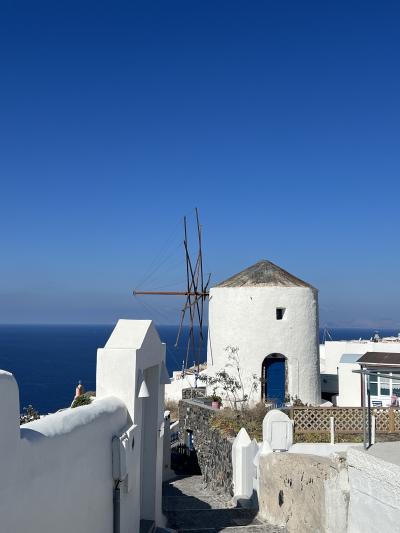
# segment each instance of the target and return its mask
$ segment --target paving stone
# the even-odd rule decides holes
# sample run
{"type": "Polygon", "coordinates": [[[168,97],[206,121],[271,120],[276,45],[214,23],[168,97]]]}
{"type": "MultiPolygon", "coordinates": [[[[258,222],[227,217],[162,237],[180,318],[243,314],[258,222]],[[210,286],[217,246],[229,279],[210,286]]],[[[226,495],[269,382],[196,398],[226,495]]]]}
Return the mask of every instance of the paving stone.
{"type": "Polygon", "coordinates": [[[257,526],[252,526],[254,525],[239,527],[230,527],[222,529],[221,532],[230,533],[263,533],[261,532],[268,533],[284,533],[285,529],[280,527],[275,526],[266,524],[264,524],[257,526]]]}
{"type": "Polygon", "coordinates": [[[219,509],[235,506],[225,493],[218,493],[207,488],[204,484],[202,476],[181,477],[181,476],[172,480],[167,484],[164,485],[163,494],[163,506],[164,510],[175,510],[181,498],[182,503],[182,509],[219,509]]]}
{"type": "Polygon", "coordinates": [[[235,503],[224,493],[217,493],[205,486],[202,476],[179,476],[163,485],[163,507],[167,520],[167,527],[179,533],[218,533],[222,532],[231,533],[284,533],[286,529],[262,523],[257,517],[257,509],[236,507],[235,503]]]}
{"type": "Polygon", "coordinates": [[[259,526],[250,526],[230,527],[226,527],[222,529],[214,529],[216,528],[208,529],[181,529],[176,533],[240,533],[283,533],[285,529],[265,524],[259,526]]]}
{"type": "Polygon", "coordinates": [[[262,523],[256,517],[257,510],[253,510],[238,508],[230,508],[228,509],[192,510],[190,511],[172,511],[168,512],[168,527],[175,529],[195,529],[200,527],[204,529],[213,528],[219,530],[231,526],[243,526],[253,524],[259,525],[262,523]]]}

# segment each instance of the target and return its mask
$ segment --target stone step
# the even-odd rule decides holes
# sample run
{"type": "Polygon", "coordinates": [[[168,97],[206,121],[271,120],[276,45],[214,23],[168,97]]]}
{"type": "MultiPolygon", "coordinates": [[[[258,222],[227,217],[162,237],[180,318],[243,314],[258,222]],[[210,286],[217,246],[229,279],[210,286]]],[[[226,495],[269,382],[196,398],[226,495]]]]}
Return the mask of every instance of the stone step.
{"type": "Polygon", "coordinates": [[[230,498],[224,494],[219,494],[206,488],[203,482],[202,476],[192,476],[188,477],[180,476],[164,485],[163,492],[163,507],[164,511],[183,509],[214,509],[234,507],[230,498]]]}
{"type": "Polygon", "coordinates": [[[254,526],[254,525],[234,527],[229,527],[221,529],[210,528],[204,529],[181,529],[176,532],[179,533],[223,533],[221,532],[230,533],[284,533],[284,529],[269,525],[264,524],[262,525],[254,526]]]}
{"type": "Polygon", "coordinates": [[[179,476],[164,485],[163,490],[163,507],[167,520],[167,526],[177,533],[219,533],[223,532],[230,533],[284,533],[285,528],[268,525],[259,520],[257,516],[257,509],[249,507],[237,507],[230,497],[225,494],[219,494],[204,485],[202,476],[179,476]]]}
{"type": "Polygon", "coordinates": [[[234,527],[250,525],[262,525],[260,521],[256,518],[257,511],[252,509],[234,508],[216,509],[200,510],[196,509],[190,510],[170,511],[167,513],[168,519],[168,527],[179,530],[202,529],[216,529],[219,531],[227,527],[234,527]]]}
{"type": "Polygon", "coordinates": [[[155,531],[155,525],[154,521],[150,520],[142,520],[144,519],[140,520],[140,533],[154,533],[155,531]]]}
{"type": "Polygon", "coordinates": [[[264,532],[265,533],[285,533],[285,528],[283,528],[266,524],[260,525],[253,525],[238,527],[229,527],[220,531],[230,533],[260,533],[264,532]]]}
{"type": "Polygon", "coordinates": [[[166,512],[172,511],[195,510],[206,510],[210,509],[213,503],[211,497],[208,501],[200,500],[198,498],[191,496],[185,497],[169,497],[164,499],[163,506],[163,511],[166,512]]]}

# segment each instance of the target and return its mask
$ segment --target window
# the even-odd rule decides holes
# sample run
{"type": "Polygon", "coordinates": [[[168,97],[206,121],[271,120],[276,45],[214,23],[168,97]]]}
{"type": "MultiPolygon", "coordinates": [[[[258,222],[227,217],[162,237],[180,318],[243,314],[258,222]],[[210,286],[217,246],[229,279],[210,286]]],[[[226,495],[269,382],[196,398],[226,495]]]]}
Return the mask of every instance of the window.
{"type": "Polygon", "coordinates": [[[400,381],[398,380],[393,380],[392,385],[392,394],[397,396],[400,397],[400,381]]]}
{"type": "Polygon", "coordinates": [[[276,319],[278,320],[282,320],[285,314],[286,309],[284,308],[276,308],[276,319]]]}
{"type": "Polygon", "coordinates": [[[397,379],[392,379],[375,375],[371,375],[369,378],[369,382],[370,394],[373,396],[388,396],[395,395],[400,397],[400,382],[399,377],[400,376],[396,375],[397,379]]]}
{"type": "Polygon", "coordinates": [[[375,376],[370,376],[370,394],[375,396],[378,395],[378,384],[377,377],[375,376]]]}
{"type": "Polygon", "coordinates": [[[388,378],[384,378],[380,377],[380,395],[385,396],[390,396],[390,381],[392,381],[388,378]]]}

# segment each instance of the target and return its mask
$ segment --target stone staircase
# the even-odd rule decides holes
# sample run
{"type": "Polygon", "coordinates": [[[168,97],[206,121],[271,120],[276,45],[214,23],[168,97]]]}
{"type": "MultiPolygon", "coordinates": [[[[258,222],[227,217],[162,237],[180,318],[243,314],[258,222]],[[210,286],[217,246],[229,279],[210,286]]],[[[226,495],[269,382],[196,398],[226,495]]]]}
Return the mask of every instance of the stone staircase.
{"type": "Polygon", "coordinates": [[[167,519],[166,529],[157,529],[158,533],[170,531],[181,533],[215,533],[219,532],[234,533],[283,533],[286,529],[265,524],[257,516],[257,509],[251,508],[235,507],[232,502],[225,495],[216,493],[206,488],[200,475],[179,476],[168,482],[164,483],[163,490],[163,511],[167,519]]]}

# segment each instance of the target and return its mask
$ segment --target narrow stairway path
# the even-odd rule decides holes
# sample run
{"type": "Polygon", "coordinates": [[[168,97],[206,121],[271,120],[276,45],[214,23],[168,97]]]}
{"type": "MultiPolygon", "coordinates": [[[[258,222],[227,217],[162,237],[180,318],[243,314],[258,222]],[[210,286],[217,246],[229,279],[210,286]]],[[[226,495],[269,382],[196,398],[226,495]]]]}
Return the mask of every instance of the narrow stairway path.
{"type": "Polygon", "coordinates": [[[234,507],[231,501],[225,496],[221,494],[217,494],[205,486],[201,474],[192,476],[179,476],[163,484],[163,510],[167,518],[167,527],[179,533],[215,533],[219,532],[234,533],[284,533],[285,529],[264,523],[257,516],[257,509],[234,507]]]}

